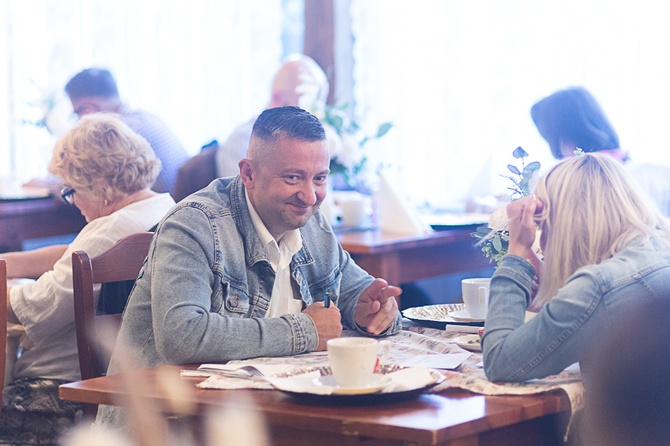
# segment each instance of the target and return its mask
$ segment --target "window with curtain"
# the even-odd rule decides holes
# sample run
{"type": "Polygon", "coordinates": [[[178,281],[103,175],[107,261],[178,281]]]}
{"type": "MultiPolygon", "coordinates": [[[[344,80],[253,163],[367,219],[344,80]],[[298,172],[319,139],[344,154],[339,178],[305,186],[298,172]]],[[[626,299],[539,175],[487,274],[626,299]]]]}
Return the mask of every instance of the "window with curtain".
{"type": "Polygon", "coordinates": [[[214,138],[225,139],[235,126],[253,117],[268,103],[272,75],[285,54],[302,50],[302,0],[234,0],[227,1],[185,0],[57,0],[3,0],[0,5],[0,57],[6,68],[0,72],[0,139],[0,176],[24,180],[45,174],[55,138],[70,126],[71,106],[62,89],[73,74],[89,66],[107,67],[115,75],[122,100],[159,116],[171,126],[188,150],[195,154],[203,144],[214,138]],[[46,129],[42,120],[47,110],[51,110],[46,129]]]}
{"type": "Polygon", "coordinates": [[[670,65],[664,60],[670,52],[670,6],[658,1],[613,3],[602,0],[583,1],[489,0],[468,1],[448,0],[351,0],[350,14],[353,37],[354,76],[354,94],[358,115],[373,123],[391,119],[397,126],[375,147],[375,155],[392,164],[407,193],[416,203],[458,209],[473,195],[506,194],[507,181],[498,174],[506,173],[506,164],[513,162],[512,151],[519,145],[546,167],[553,163],[548,146],[537,132],[530,117],[530,108],[534,102],[562,88],[579,85],[589,89],[600,103],[619,134],[623,149],[629,150],[632,160],[670,164],[670,152],[664,130],[669,119],[670,90],[666,87],[670,74],[670,65]]]}

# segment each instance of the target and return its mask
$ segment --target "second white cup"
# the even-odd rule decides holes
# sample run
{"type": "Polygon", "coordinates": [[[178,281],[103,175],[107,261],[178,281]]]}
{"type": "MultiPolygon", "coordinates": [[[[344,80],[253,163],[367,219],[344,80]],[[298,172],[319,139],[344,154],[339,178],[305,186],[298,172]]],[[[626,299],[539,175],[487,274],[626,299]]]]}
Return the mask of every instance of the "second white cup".
{"type": "Polygon", "coordinates": [[[388,356],[391,343],[385,340],[381,341],[372,338],[358,337],[333,338],[327,342],[328,359],[336,384],[341,387],[365,387],[371,384],[376,364],[384,362],[388,356]]]}
{"type": "Polygon", "coordinates": [[[487,315],[491,278],[470,278],[462,280],[462,295],[466,310],[470,317],[477,319],[485,319],[487,315]]]}
{"type": "Polygon", "coordinates": [[[370,205],[369,203],[369,199],[359,194],[354,196],[353,194],[344,199],[339,203],[342,213],[342,217],[345,225],[349,227],[360,227],[369,224],[368,210],[370,205]]]}

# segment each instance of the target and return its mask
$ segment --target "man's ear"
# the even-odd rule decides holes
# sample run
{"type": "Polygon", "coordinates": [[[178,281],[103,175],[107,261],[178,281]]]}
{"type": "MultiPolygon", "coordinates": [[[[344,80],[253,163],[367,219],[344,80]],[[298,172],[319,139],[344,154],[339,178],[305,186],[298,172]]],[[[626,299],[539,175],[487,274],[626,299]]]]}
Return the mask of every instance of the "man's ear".
{"type": "Polygon", "coordinates": [[[253,185],[255,174],[253,170],[253,162],[247,158],[243,158],[243,159],[239,161],[238,166],[240,170],[240,176],[246,188],[249,189],[253,188],[253,185]]]}

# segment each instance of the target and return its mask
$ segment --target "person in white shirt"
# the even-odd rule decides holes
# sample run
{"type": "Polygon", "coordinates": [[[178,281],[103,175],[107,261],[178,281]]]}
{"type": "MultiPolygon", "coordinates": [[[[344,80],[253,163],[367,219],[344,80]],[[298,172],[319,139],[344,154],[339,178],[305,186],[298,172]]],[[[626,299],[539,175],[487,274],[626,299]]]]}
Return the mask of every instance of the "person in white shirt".
{"type": "Polygon", "coordinates": [[[31,251],[1,254],[7,261],[8,277],[38,277],[35,282],[9,287],[7,309],[9,321],[22,325],[29,339],[13,369],[13,380],[4,389],[2,411],[0,415],[0,444],[56,444],[64,431],[82,416],[83,405],[58,399],[58,385],[80,379],[73,306],[71,255],[74,250],[83,250],[93,257],[106,251],[122,238],[137,232],[148,231],[162,218],[175,203],[168,193],[161,194],[150,190],[162,166],[148,142],[115,116],[104,114],[95,114],[84,118],[57,142],[49,168],[66,185],[61,195],[66,202],[79,208],[88,223],[69,245],[50,246],[31,251]]]}
{"type": "MultiPolygon", "coordinates": [[[[285,106],[298,106],[318,116],[322,115],[324,111],[329,92],[329,83],[326,75],[319,65],[311,58],[303,54],[293,54],[286,58],[274,76],[271,89],[271,96],[266,109],[285,106]]],[[[238,162],[245,157],[249,144],[255,117],[254,118],[236,127],[224,143],[217,148],[216,157],[217,173],[218,177],[236,176],[239,172],[238,162]]],[[[338,136],[327,129],[329,139],[338,136]]]]}

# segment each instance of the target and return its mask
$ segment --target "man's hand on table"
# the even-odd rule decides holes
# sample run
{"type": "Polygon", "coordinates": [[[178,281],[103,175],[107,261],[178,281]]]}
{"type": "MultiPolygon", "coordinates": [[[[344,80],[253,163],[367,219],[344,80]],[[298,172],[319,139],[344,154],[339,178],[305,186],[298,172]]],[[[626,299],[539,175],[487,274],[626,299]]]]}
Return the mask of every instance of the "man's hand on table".
{"type": "Polygon", "coordinates": [[[328,309],[324,306],[323,302],[316,302],[306,308],[303,313],[310,316],[316,327],[318,335],[318,343],[316,351],[321,351],[326,350],[328,340],[339,337],[342,331],[340,310],[332,303],[328,309]]]}
{"type": "Polygon", "coordinates": [[[384,279],[377,278],[372,284],[361,293],[354,315],[354,320],[360,327],[364,327],[370,334],[377,335],[381,333],[389,327],[396,319],[398,312],[398,306],[396,297],[400,295],[402,291],[399,287],[389,285],[384,279]]]}

